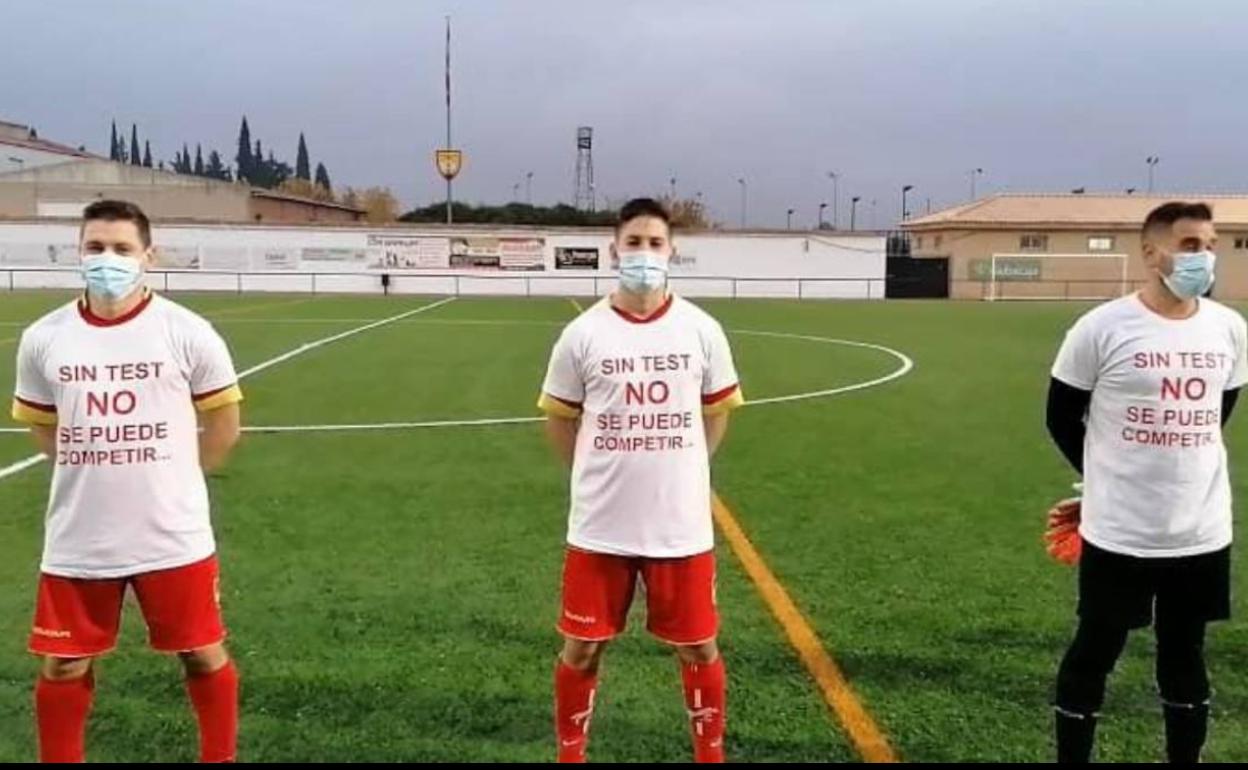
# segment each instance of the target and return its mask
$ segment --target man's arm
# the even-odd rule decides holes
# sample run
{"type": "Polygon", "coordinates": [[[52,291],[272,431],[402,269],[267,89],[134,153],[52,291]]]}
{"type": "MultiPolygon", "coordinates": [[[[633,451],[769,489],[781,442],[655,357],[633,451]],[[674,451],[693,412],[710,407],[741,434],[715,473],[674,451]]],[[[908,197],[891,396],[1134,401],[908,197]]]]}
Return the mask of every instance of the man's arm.
{"type": "Polygon", "coordinates": [[[33,441],[41,452],[51,458],[55,457],[58,417],[54,391],[43,370],[42,359],[43,342],[28,329],[21,335],[16,358],[16,381],[11,411],[11,416],[15,421],[28,427],[33,441]]]}
{"type": "Polygon", "coordinates": [[[713,457],[721,444],[728,428],[729,412],[725,411],[720,413],[704,415],[704,430],[708,455],[713,457]]]}
{"type": "Polygon", "coordinates": [[[200,464],[204,472],[212,472],[223,466],[233,448],[238,442],[241,432],[240,406],[238,402],[234,402],[199,413],[201,432],[199,438],[200,464]]]}
{"type": "Polygon", "coordinates": [[[579,417],[568,417],[548,412],[545,427],[546,436],[556,456],[570,469],[573,464],[576,442],[580,424],[579,417]]]}
{"type": "Polygon", "coordinates": [[[1053,377],[1050,382],[1046,412],[1046,423],[1049,434],[1068,462],[1081,474],[1083,473],[1083,454],[1086,431],[1086,418],[1091,400],[1092,393],[1072,386],[1053,377]]]}
{"type": "Polygon", "coordinates": [[[37,424],[30,426],[30,433],[34,442],[39,450],[50,459],[55,457],[56,449],[56,425],[49,425],[37,424]]]}

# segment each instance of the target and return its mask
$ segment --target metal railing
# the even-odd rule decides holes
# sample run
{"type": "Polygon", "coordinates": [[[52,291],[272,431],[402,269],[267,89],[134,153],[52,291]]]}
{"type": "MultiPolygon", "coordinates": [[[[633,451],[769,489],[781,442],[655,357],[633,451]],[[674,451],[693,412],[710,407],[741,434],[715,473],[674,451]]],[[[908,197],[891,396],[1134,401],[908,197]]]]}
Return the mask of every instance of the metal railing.
{"type": "MultiPolygon", "coordinates": [[[[618,281],[614,274],[569,275],[554,274],[387,271],[352,272],[318,271],[235,271],[161,268],[148,271],[148,282],[152,288],[166,292],[191,291],[249,293],[247,292],[381,294],[433,294],[457,296],[602,296],[613,289],[618,281]]],[[[817,299],[884,299],[885,277],[868,278],[755,277],[672,275],[669,282],[676,291],[691,297],[817,299]]],[[[77,289],[83,284],[78,269],[9,266],[0,268],[0,286],[10,291],[33,289],[77,289]]]]}

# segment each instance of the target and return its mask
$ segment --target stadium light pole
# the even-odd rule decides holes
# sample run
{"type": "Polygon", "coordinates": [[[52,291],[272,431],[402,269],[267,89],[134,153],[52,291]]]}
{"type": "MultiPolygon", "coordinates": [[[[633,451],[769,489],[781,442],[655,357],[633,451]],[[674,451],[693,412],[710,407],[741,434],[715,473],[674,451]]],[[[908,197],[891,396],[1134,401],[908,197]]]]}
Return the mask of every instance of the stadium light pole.
{"type": "Polygon", "coordinates": [[[976,185],[977,177],[984,174],[984,168],[974,168],[969,172],[970,178],[970,199],[972,202],[976,200],[976,185]]]}
{"type": "Polygon", "coordinates": [[[850,226],[851,232],[856,231],[856,207],[861,198],[860,196],[854,196],[851,200],[851,215],[850,226]]]}
{"type": "Polygon", "coordinates": [[[746,228],[747,216],[747,183],[745,177],[739,177],[737,180],[741,189],[741,204],[740,227],[742,229],[746,228]]]}
{"type": "Polygon", "coordinates": [[[534,174],[533,170],[526,173],[526,201],[527,205],[532,206],[532,181],[534,174]]]}
{"type": "Polygon", "coordinates": [[[792,228],[792,217],[796,210],[794,208],[790,208],[787,210],[786,221],[786,229],[791,230],[792,228]]]}
{"type": "Polygon", "coordinates": [[[677,179],[674,175],[669,180],[669,200],[675,203],[676,197],[676,191],[677,179]]]}
{"type": "Polygon", "coordinates": [[[822,230],[824,227],[824,211],[827,207],[829,203],[821,202],[818,208],[817,230],[822,230]]]}
{"type": "Polygon", "coordinates": [[[828,171],[828,177],[832,180],[833,188],[833,202],[832,207],[833,211],[832,224],[833,229],[839,229],[839,220],[838,216],[839,202],[838,185],[840,174],[833,171],[828,171]]]}
{"type": "Polygon", "coordinates": [[[915,188],[913,185],[903,185],[901,193],[901,218],[903,222],[908,219],[907,198],[908,192],[915,188]]]}
{"type": "Polygon", "coordinates": [[[512,187],[512,202],[519,202],[519,194],[520,182],[515,182],[512,187]]]}
{"type": "Polygon", "coordinates": [[[1145,160],[1148,167],[1148,183],[1147,190],[1150,195],[1154,192],[1154,170],[1160,160],[1160,156],[1150,156],[1145,160]]]}

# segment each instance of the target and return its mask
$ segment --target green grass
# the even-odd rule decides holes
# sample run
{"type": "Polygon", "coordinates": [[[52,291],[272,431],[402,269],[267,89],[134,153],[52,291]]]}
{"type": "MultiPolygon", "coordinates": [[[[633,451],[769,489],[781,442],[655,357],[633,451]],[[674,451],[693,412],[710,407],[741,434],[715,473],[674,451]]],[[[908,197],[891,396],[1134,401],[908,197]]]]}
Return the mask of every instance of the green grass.
{"type": "MultiPolygon", "coordinates": [[[[1073,304],[835,303],[712,300],[702,304],[729,327],[863,340],[896,347],[916,360],[914,373],[879,389],[739,412],[716,467],[716,486],[907,761],[1037,761],[1051,758],[1048,702],[1056,663],[1073,628],[1073,572],[1049,563],[1039,543],[1044,510],[1072,481],[1043,432],[1042,409],[1048,366],[1065,327],[1085,308],[1073,304]]],[[[550,685],[566,497],[564,478],[534,425],[397,432],[249,435],[226,471],[210,481],[223,563],[223,601],[244,680],[241,758],[251,761],[547,760],[553,755],[550,685]]],[[[551,343],[575,311],[567,300],[462,299],[433,311],[311,351],[247,380],[246,421],[262,425],[530,416],[551,343]]],[[[729,753],[737,761],[840,761],[855,755],[732,554],[720,546],[723,642],[730,678],[729,753]]],[[[93,761],[193,760],[194,728],[175,663],[145,650],[138,614],[129,608],[121,648],[102,662],[88,749],[93,761]]],[[[33,759],[29,690],[35,663],[23,652],[36,579],[48,469],[40,467],[0,482],[0,762],[33,759]]],[[[676,664],[635,620],[608,656],[590,752],[595,761],[682,761],[689,757],[676,664]]],[[[310,341],[424,304],[427,298],[189,296],[181,301],[217,320],[242,369],[310,341]]],[[[731,335],[748,396],[764,397],[822,389],[878,377],[897,365],[882,353],[809,342],[731,335]]],[[[1149,640],[1135,638],[1112,684],[1099,748],[1102,759],[1149,761],[1160,758],[1160,711],[1151,685],[1149,640]]],[[[1216,713],[1208,759],[1248,760],[1248,627],[1238,620],[1215,628],[1209,644],[1216,713]]],[[[23,292],[0,296],[0,381],[11,381],[13,343],[2,342],[64,297],[23,292]]],[[[0,435],[0,467],[30,454],[24,436],[0,435]]],[[[1233,469],[1248,450],[1239,419],[1231,431],[1233,469]]],[[[1248,494],[1243,473],[1235,473],[1237,495],[1248,494]]]]}

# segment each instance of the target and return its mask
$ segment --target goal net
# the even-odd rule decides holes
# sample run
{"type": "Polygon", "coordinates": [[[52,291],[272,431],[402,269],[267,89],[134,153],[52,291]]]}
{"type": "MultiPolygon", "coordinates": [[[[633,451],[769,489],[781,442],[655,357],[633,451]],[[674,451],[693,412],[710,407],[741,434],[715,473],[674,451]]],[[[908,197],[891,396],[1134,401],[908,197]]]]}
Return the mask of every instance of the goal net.
{"type": "Polygon", "coordinates": [[[992,301],[1015,300],[1104,300],[1123,296],[1129,292],[1131,285],[1128,276],[1129,254],[1014,254],[992,254],[990,259],[976,260],[971,263],[972,279],[982,281],[985,300],[992,301]]]}

